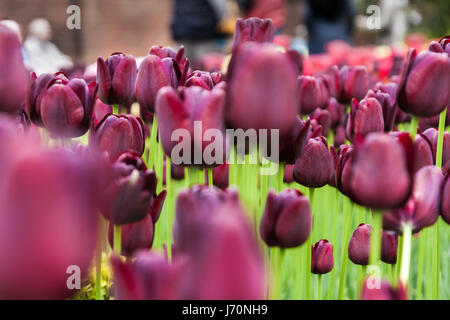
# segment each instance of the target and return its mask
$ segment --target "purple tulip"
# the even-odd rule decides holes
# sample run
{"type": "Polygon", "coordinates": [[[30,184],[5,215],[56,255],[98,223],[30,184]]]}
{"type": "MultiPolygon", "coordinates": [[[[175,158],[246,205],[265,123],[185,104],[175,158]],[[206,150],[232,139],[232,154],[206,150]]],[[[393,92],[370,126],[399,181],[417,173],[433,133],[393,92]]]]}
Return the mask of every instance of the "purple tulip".
{"type": "Polygon", "coordinates": [[[333,158],[328,148],[327,140],[322,136],[320,137],[309,139],[305,145],[298,159],[296,160],[294,168],[294,178],[296,182],[310,188],[319,188],[325,185],[329,182],[334,170],[334,166],[333,158]]]}
{"type": "Polygon", "coordinates": [[[272,20],[268,19],[262,19],[254,17],[243,20],[239,18],[236,22],[236,25],[233,42],[233,53],[237,48],[237,47],[243,43],[250,41],[258,42],[262,43],[267,42],[271,43],[274,40],[275,30],[272,20]]]}
{"type": "Polygon", "coordinates": [[[393,97],[388,93],[378,90],[375,91],[369,90],[367,94],[365,99],[370,98],[375,98],[380,104],[382,111],[383,115],[384,131],[387,132],[391,131],[393,128],[396,112],[396,105],[395,96],[393,97]]]}
{"type": "Polygon", "coordinates": [[[411,49],[404,64],[400,80],[397,100],[400,108],[404,111],[419,117],[431,117],[440,114],[445,107],[449,104],[450,98],[450,57],[444,53],[438,53],[427,51],[421,53],[417,55],[415,50],[411,49]]]}
{"type": "Polygon", "coordinates": [[[365,136],[373,132],[384,132],[384,123],[382,107],[376,98],[366,98],[359,102],[355,99],[352,100],[352,106],[351,111],[347,120],[346,131],[347,136],[351,141],[357,136],[365,136]]]}
{"type": "Polygon", "coordinates": [[[383,228],[386,230],[393,230],[400,233],[405,223],[411,224],[415,233],[426,227],[434,224],[438,218],[439,212],[441,187],[443,180],[443,176],[441,170],[433,165],[421,168],[415,175],[412,196],[405,206],[395,211],[389,211],[383,215],[383,228]]]}
{"type": "Polygon", "coordinates": [[[129,115],[119,115],[109,114],[98,123],[91,137],[90,142],[91,143],[102,152],[106,151],[109,155],[111,161],[113,161],[122,153],[126,151],[133,151],[140,155],[143,155],[145,143],[144,136],[144,125],[140,118],[129,115]]]}
{"type": "Polygon", "coordinates": [[[100,122],[109,114],[113,113],[113,107],[104,103],[99,99],[97,97],[94,107],[94,126],[95,126],[100,122]]]}
{"type": "Polygon", "coordinates": [[[294,124],[289,132],[284,136],[280,138],[279,153],[279,162],[289,164],[294,164],[296,159],[299,157],[306,142],[310,138],[316,136],[317,132],[311,132],[311,120],[304,122],[297,116],[294,124]]]}
{"type": "Polygon", "coordinates": [[[385,231],[383,229],[382,233],[381,256],[381,260],[386,263],[390,264],[394,264],[397,262],[398,240],[398,236],[396,233],[385,231]]]}
{"type": "Polygon", "coordinates": [[[158,219],[165,199],[166,194],[165,190],[157,195],[156,193],[157,179],[154,171],[149,171],[140,156],[131,152],[123,152],[112,165],[112,180],[109,184],[104,192],[104,197],[102,207],[102,212],[106,219],[110,220],[113,225],[121,225],[128,224],[142,220],[149,212],[155,223],[158,219]]]}
{"type": "Polygon", "coordinates": [[[31,83],[30,92],[26,101],[26,107],[27,113],[31,121],[36,125],[40,127],[44,127],[41,117],[41,105],[40,105],[42,98],[41,94],[48,86],[51,82],[60,79],[67,81],[67,77],[62,73],[52,74],[41,74],[38,78],[35,73],[31,73],[31,83]]]}
{"type": "Polygon", "coordinates": [[[440,211],[443,219],[449,224],[450,224],[450,178],[450,171],[448,171],[444,181],[442,185],[441,206],[441,210],[440,211]]]}
{"type": "Polygon", "coordinates": [[[0,163],[2,167],[0,179],[0,294],[3,299],[63,299],[77,292],[68,289],[67,282],[74,270],[68,267],[78,265],[82,277],[86,276],[93,257],[97,235],[97,214],[99,190],[98,173],[101,169],[94,163],[84,161],[71,151],[64,149],[41,150],[33,140],[16,137],[4,141],[0,132],[0,163]]]}
{"type": "Polygon", "coordinates": [[[429,51],[440,53],[446,52],[450,57],[450,46],[448,46],[448,43],[450,43],[450,36],[448,36],[441,38],[439,42],[437,41],[432,41],[429,46],[429,51]]]}
{"type": "Polygon", "coordinates": [[[407,300],[407,292],[405,287],[401,284],[399,284],[399,287],[395,288],[389,283],[381,280],[378,287],[376,283],[372,283],[371,279],[367,278],[364,283],[363,286],[360,299],[363,300],[407,300]]]}
{"type": "Polygon", "coordinates": [[[115,104],[129,108],[135,99],[134,90],[136,81],[137,65],[133,56],[120,53],[114,53],[104,61],[100,56],[97,61],[97,81],[99,85],[98,95],[102,102],[110,105],[115,104]]]}
{"type": "Polygon", "coordinates": [[[304,76],[300,76],[298,79],[298,87],[300,103],[300,110],[302,114],[308,114],[312,113],[315,109],[323,107],[327,104],[329,96],[328,91],[325,84],[323,79],[318,77],[304,76]]]}
{"type": "MultiPolygon", "coordinates": [[[[179,142],[171,138],[174,131],[184,129],[184,133],[189,134],[188,138],[182,135],[182,139],[189,139],[190,155],[184,154],[184,150],[175,156],[181,157],[184,165],[213,166],[223,163],[225,155],[225,131],[224,127],[225,93],[222,89],[216,88],[210,91],[194,86],[195,87],[184,88],[178,91],[170,87],[165,87],[159,91],[156,102],[156,111],[158,115],[158,122],[161,141],[164,152],[174,160],[172,152],[179,142]],[[208,141],[204,139],[204,135],[213,129],[221,137],[217,137],[212,141],[208,141]],[[211,159],[202,156],[207,149],[211,150],[211,159]],[[215,153],[222,150],[222,156],[215,153]],[[197,159],[197,154],[201,155],[201,159],[197,159]],[[200,124],[201,128],[195,126],[200,124]]],[[[182,163],[175,163],[179,165],[182,163]]]]}
{"type": "Polygon", "coordinates": [[[291,129],[296,117],[298,106],[298,97],[296,83],[297,71],[289,56],[279,51],[273,45],[250,42],[242,44],[233,56],[234,63],[230,65],[229,71],[227,75],[229,79],[227,87],[227,121],[230,127],[246,130],[252,128],[256,130],[263,129],[279,129],[281,137],[291,129]]]}
{"type": "Polygon", "coordinates": [[[334,163],[334,174],[332,174],[332,178],[330,180],[330,185],[337,187],[340,192],[347,196],[349,195],[350,189],[351,167],[351,161],[353,150],[354,149],[352,145],[341,145],[337,152],[334,147],[331,147],[331,153],[333,157],[334,163]]]}
{"type": "Polygon", "coordinates": [[[294,165],[288,165],[290,164],[286,165],[285,164],[285,168],[283,180],[284,183],[292,183],[294,182],[293,173],[294,169],[294,165]]]}
{"type": "Polygon", "coordinates": [[[340,125],[335,129],[334,138],[334,143],[333,143],[335,147],[340,147],[340,146],[345,144],[347,140],[346,137],[346,132],[344,125],[340,125]]]}
{"type": "Polygon", "coordinates": [[[341,94],[341,82],[340,78],[339,69],[336,65],[333,66],[327,70],[325,74],[320,75],[324,80],[329,93],[331,98],[339,99],[339,98],[341,94]]]}
{"type": "Polygon", "coordinates": [[[370,247],[370,239],[372,231],[371,226],[367,224],[361,223],[354,231],[348,245],[348,256],[351,261],[356,264],[361,265],[368,265],[369,261],[370,247]]]}
{"type": "Polygon", "coordinates": [[[173,88],[177,88],[180,74],[179,73],[177,62],[170,58],[166,58],[160,59],[158,56],[149,54],[142,62],[139,68],[136,83],[135,93],[141,109],[141,114],[145,121],[149,121],[151,118],[150,114],[155,112],[155,103],[157,95],[160,89],[167,86],[172,86],[173,88]]]}
{"type": "Polygon", "coordinates": [[[329,132],[331,128],[331,124],[332,120],[330,112],[327,110],[318,108],[312,113],[310,117],[318,122],[322,127],[322,135],[326,137],[327,137],[329,132]]]}
{"type": "Polygon", "coordinates": [[[332,97],[328,100],[328,103],[326,107],[326,109],[329,113],[331,118],[331,128],[337,128],[343,121],[344,116],[345,112],[345,107],[336,100],[336,98],[332,97]]]}
{"type": "MultiPolygon", "coordinates": [[[[433,163],[437,162],[436,161],[438,135],[439,131],[434,128],[431,128],[422,133],[427,138],[431,145],[433,153],[433,163]]],[[[442,155],[442,164],[445,166],[450,160],[450,134],[448,131],[444,131],[442,155]]]]}
{"type": "Polygon", "coordinates": [[[359,66],[353,67],[345,66],[340,69],[340,74],[341,82],[343,85],[342,90],[341,97],[340,101],[345,104],[350,102],[354,98],[359,101],[363,99],[370,88],[370,79],[369,74],[367,70],[364,66],[359,66]]]}
{"type": "MultiPolygon", "coordinates": [[[[90,128],[93,117],[93,113],[96,93],[98,88],[96,83],[87,84],[83,79],[74,79],[69,81],[63,74],[56,74],[54,78],[45,86],[37,98],[40,118],[44,127],[48,129],[51,134],[56,137],[77,137],[83,135],[90,128]]],[[[46,82],[44,77],[43,82],[46,82]]]]}
{"type": "Polygon", "coordinates": [[[361,205],[376,209],[393,209],[401,207],[408,200],[411,190],[411,178],[408,169],[406,156],[399,142],[393,140],[389,135],[380,133],[370,133],[361,144],[357,146],[354,153],[351,167],[350,190],[350,195],[353,201],[361,205]]]}
{"type": "Polygon", "coordinates": [[[221,81],[221,77],[220,74],[214,74],[214,75],[208,72],[202,71],[197,71],[199,70],[195,71],[190,75],[189,76],[186,81],[186,87],[194,86],[198,86],[208,90],[211,90],[215,85],[221,81]],[[214,76],[215,78],[212,77],[214,76]]]}
{"type": "Polygon", "coordinates": [[[297,247],[303,244],[308,238],[310,234],[312,217],[310,205],[308,198],[302,195],[300,191],[293,189],[285,189],[277,195],[271,190],[267,197],[266,204],[260,226],[260,233],[262,238],[268,246],[277,246],[283,248],[297,247]]]}
{"type": "Polygon", "coordinates": [[[416,173],[420,169],[426,166],[434,165],[434,160],[433,151],[431,143],[425,135],[419,133],[415,136],[415,140],[413,145],[414,151],[414,162],[413,173],[416,173]]]}
{"type": "Polygon", "coordinates": [[[314,244],[314,246],[311,246],[311,273],[318,274],[325,274],[331,271],[334,265],[333,251],[333,247],[331,243],[324,239],[322,239],[314,244]]]}
{"type": "Polygon", "coordinates": [[[228,162],[218,166],[213,169],[213,184],[217,187],[223,190],[227,189],[229,185],[229,166],[228,162]]]}
{"type": "Polygon", "coordinates": [[[20,108],[25,100],[27,95],[29,83],[29,77],[22,60],[22,55],[20,42],[16,34],[6,26],[0,25],[0,68],[1,72],[0,77],[0,112],[4,112],[11,113],[20,108]]]}

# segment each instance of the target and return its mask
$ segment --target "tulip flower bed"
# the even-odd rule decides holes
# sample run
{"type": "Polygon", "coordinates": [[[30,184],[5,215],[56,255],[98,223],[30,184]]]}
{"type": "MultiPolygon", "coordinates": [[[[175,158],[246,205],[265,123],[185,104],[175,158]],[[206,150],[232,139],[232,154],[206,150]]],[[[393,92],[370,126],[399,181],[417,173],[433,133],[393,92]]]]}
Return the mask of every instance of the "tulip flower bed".
{"type": "MultiPolygon", "coordinates": [[[[274,28],[271,21],[253,18],[237,22],[230,63],[226,72],[193,71],[182,47],[176,52],[170,48],[154,46],[139,67],[132,56],[119,53],[98,60],[97,81],[91,83],[62,74],[29,75],[22,62],[18,38],[0,25],[0,180],[0,299],[320,299],[450,299],[450,141],[448,107],[450,99],[450,38],[434,41],[419,54],[412,48],[400,66],[391,64],[391,75],[375,67],[379,62],[370,60],[372,66],[345,64],[359,54],[358,49],[347,47],[348,60],[336,59],[328,68],[316,70],[312,67],[315,57],[305,58],[298,53],[274,46],[274,28]]],[[[325,59],[333,59],[333,49],[325,59]]]]}

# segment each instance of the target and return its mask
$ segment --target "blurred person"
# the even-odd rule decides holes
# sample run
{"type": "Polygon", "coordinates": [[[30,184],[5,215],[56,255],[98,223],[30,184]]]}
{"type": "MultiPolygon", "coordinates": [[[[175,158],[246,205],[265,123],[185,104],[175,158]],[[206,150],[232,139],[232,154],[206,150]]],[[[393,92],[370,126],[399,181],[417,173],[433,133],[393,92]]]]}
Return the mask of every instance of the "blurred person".
{"type": "Polygon", "coordinates": [[[409,24],[417,25],[421,22],[422,18],[418,12],[413,10],[409,10],[409,0],[380,0],[380,6],[381,12],[382,42],[385,44],[396,44],[404,42],[408,29],[409,24]]]}
{"type": "Polygon", "coordinates": [[[50,41],[52,37],[52,30],[50,24],[46,19],[39,18],[33,20],[28,27],[28,36],[25,41],[24,46],[29,58],[31,68],[38,75],[45,73],[54,73],[63,68],[71,68],[73,65],[71,58],[60,51],[55,44],[50,41]]]}
{"type": "Polygon", "coordinates": [[[174,0],[174,8],[172,17],[171,28],[173,39],[181,45],[185,45],[186,54],[193,64],[195,65],[204,54],[212,52],[222,52],[224,45],[224,38],[222,33],[219,29],[219,24],[225,12],[227,0],[174,0]]]}
{"type": "Polygon", "coordinates": [[[325,50],[325,45],[330,41],[339,39],[351,44],[351,36],[353,28],[353,22],[355,14],[354,6],[351,0],[307,0],[305,16],[309,39],[309,49],[311,54],[323,53],[325,50]]]}
{"type": "Polygon", "coordinates": [[[18,37],[21,44],[21,48],[23,60],[26,67],[30,67],[29,62],[29,60],[24,47],[23,44],[23,38],[22,31],[20,26],[17,22],[13,20],[5,19],[6,20],[1,20],[0,23],[1,24],[5,26],[14,32],[18,37]]]}
{"type": "Polygon", "coordinates": [[[262,19],[266,19],[270,18],[273,22],[277,31],[284,27],[287,19],[287,15],[285,3],[285,0],[236,0],[240,7],[246,18],[253,17],[257,17],[262,19]]]}

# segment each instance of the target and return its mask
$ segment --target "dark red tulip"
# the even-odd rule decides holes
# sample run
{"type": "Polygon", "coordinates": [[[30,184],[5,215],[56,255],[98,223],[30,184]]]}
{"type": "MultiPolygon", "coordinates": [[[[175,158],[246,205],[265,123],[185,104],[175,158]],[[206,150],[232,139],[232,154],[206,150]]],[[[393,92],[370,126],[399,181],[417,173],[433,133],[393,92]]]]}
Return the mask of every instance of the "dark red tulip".
{"type": "Polygon", "coordinates": [[[129,108],[135,99],[134,90],[136,82],[137,65],[133,56],[120,53],[114,53],[104,61],[102,57],[99,57],[97,61],[97,81],[99,85],[98,97],[105,103],[111,105],[115,104],[129,108]]]}
{"type": "MultiPolygon", "coordinates": [[[[211,73],[203,71],[197,71],[199,70],[195,71],[187,78],[185,87],[196,86],[198,86],[208,90],[211,90],[216,84],[213,78],[212,77],[211,73]]],[[[220,80],[220,76],[219,78],[216,78],[216,80],[220,80]]]]}
{"type": "MultiPolygon", "coordinates": [[[[141,249],[149,250],[152,246],[154,237],[155,222],[151,214],[149,214],[141,220],[133,223],[123,225],[121,228],[121,255],[128,257],[130,257],[137,251],[141,249]]],[[[113,224],[110,223],[108,231],[108,240],[110,245],[113,250],[114,248],[114,237],[113,224]]]]}
{"type": "Polygon", "coordinates": [[[383,228],[386,230],[393,230],[398,232],[402,232],[403,224],[407,223],[411,224],[415,233],[426,227],[434,224],[438,218],[439,212],[441,189],[443,178],[441,170],[433,165],[421,168],[415,175],[412,196],[405,206],[395,211],[389,211],[383,215],[383,228]]]}
{"type": "Polygon", "coordinates": [[[157,46],[152,46],[149,51],[149,54],[158,56],[161,59],[167,58],[171,58],[175,60],[178,64],[181,64],[184,60],[185,62],[185,58],[184,56],[185,50],[184,46],[180,46],[180,47],[176,53],[173,48],[169,47],[157,46]]]}
{"type": "Polygon", "coordinates": [[[159,300],[180,299],[179,292],[180,281],[185,261],[177,259],[173,259],[171,264],[162,254],[152,252],[145,250],[135,253],[135,259],[131,262],[123,262],[119,256],[112,256],[111,259],[116,288],[116,295],[114,298],[118,300],[159,300]]]}
{"type": "Polygon", "coordinates": [[[334,168],[333,158],[328,148],[327,140],[323,136],[315,138],[312,138],[307,141],[298,159],[296,160],[294,168],[294,178],[296,182],[310,188],[318,188],[327,184],[332,176],[334,168]]]}
{"type": "Polygon", "coordinates": [[[415,136],[414,145],[413,143],[414,152],[413,159],[414,157],[413,164],[413,173],[415,173],[420,169],[426,166],[434,165],[434,158],[433,153],[432,146],[430,142],[427,137],[420,133],[415,136]]]}
{"type": "Polygon", "coordinates": [[[233,45],[233,53],[237,48],[238,46],[245,42],[251,41],[258,42],[273,42],[275,32],[275,28],[271,19],[262,19],[254,17],[243,20],[239,18],[236,22],[236,26],[234,34],[233,45]]]}
{"type": "Polygon", "coordinates": [[[326,73],[322,75],[320,75],[324,80],[327,87],[329,93],[331,98],[339,99],[339,98],[341,94],[341,82],[340,78],[339,69],[336,65],[334,65],[329,69],[328,69],[326,73]]]}
{"type": "Polygon", "coordinates": [[[0,25],[0,98],[0,112],[4,112],[11,113],[20,108],[25,101],[29,85],[29,77],[24,65],[22,55],[20,42],[16,34],[6,26],[0,25]]]}
{"type": "Polygon", "coordinates": [[[216,166],[223,163],[225,155],[225,132],[224,125],[225,93],[222,89],[216,88],[210,91],[196,86],[193,87],[183,88],[178,91],[170,87],[165,87],[159,91],[156,102],[156,111],[158,115],[158,121],[161,143],[165,153],[172,158],[173,162],[178,165],[216,166]],[[188,142],[184,141],[190,149],[190,154],[184,154],[184,150],[173,155],[172,152],[179,143],[180,137],[172,138],[173,132],[178,129],[181,134],[185,134],[190,136],[182,136],[181,139],[188,139],[188,142]],[[213,129],[216,135],[212,142],[203,137],[208,131],[212,132],[213,129]],[[211,152],[207,157],[203,157],[204,152],[210,150],[211,152]],[[221,156],[218,150],[223,151],[221,156]],[[198,125],[202,126],[197,128],[198,125]]]}
{"type": "Polygon", "coordinates": [[[227,163],[223,163],[225,164],[220,165],[213,169],[213,184],[217,187],[223,190],[227,189],[229,185],[229,164],[227,163]]]}
{"type": "Polygon", "coordinates": [[[119,115],[109,114],[98,123],[91,137],[90,142],[102,152],[107,152],[112,162],[122,153],[126,151],[133,151],[141,155],[143,154],[145,145],[144,134],[144,126],[140,118],[129,115],[119,115]]]}
{"type": "Polygon", "coordinates": [[[104,192],[104,197],[102,207],[102,213],[113,225],[121,225],[128,224],[142,220],[150,212],[154,222],[158,220],[165,198],[166,194],[165,190],[158,194],[156,193],[157,179],[154,171],[149,171],[141,158],[138,154],[130,152],[123,152],[112,165],[112,180],[104,192]]]}
{"type": "Polygon", "coordinates": [[[94,126],[95,126],[100,122],[109,114],[113,113],[113,107],[104,103],[99,99],[97,97],[94,107],[94,126]]]}
{"type": "Polygon", "coordinates": [[[148,55],[142,62],[139,68],[136,83],[136,87],[135,91],[136,97],[140,105],[142,117],[149,122],[151,113],[155,112],[155,101],[159,90],[164,87],[169,86],[176,88],[178,85],[177,71],[178,66],[174,60],[170,58],[161,59],[155,55],[148,55]]]}
{"type": "Polygon", "coordinates": [[[438,52],[436,53],[441,53],[445,52],[446,53],[450,56],[450,46],[448,46],[448,43],[450,43],[450,36],[445,36],[447,37],[444,37],[438,41],[432,41],[429,46],[429,51],[438,52]]]}
{"type": "MultiPolygon", "coordinates": [[[[236,192],[232,200],[227,200],[218,206],[214,206],[214,210],[206,213],[210,216],[207,224],[203,224],[203,233],[197,246],[191,249],[190,262],[186,267],[186,276],[181,295],[186,299],[248,300],[261,299],[264,293],[264,265],[258,248],[257,241],[249,226],[238,200],[236,192]]],[[[192,211],[186,211],[193,215],[192,211]]]]}
{"type": "Polygon", "coordinates": [[[322,127],[322,135],[326,137],[327,137],[329,132],[331,128],[331,124],[332,120],[330,112],[327,110],[318,108],[312,113],[310,117],[318,122],[322,127]]]}
{"type": "Polygon", "coordinates": [[[352,200],[361,205],[376,209],[393,209],[401,207],[408,200],[411,190],[411,178],[408,169],[406,155],[399,142],[393,140],[389,135],[380,133],[370,133],[361,144],[356,147],[353,157],[351,168],[350,189],[350,193],[352,200]]]}
{"type": "Polygon", "coordinates": [[[346,131],[347,137],[351,140],[353,140],[355,136],[365,136],[370,133],[375,132],[384,132],[384,126],[383,111],[381,106],[377,99],[373,98],[366,98],[359,102],[355,99],[352,100],[352,106],[351,111],[347,120],[346,131]]]}
{"type": "Polygon", "coordinates": [[[380,104],[382,111],[383,115],[384,131],[387,132],[391,131],[393,129],[396,112],[396,105],[395,96],[393,97],[388,93],[378,90],[375,91],[369,90],[367,94],[365,99],[370,98],[375,98],[380,104]]]}
{"type": "Polygon", "coordinates": [[[311,137],[315,137],[318,132],[317,128],[312,132],[310,119],[304,122],[297,116],[294,124],[290,131],[284,136],[280,138],[279,151],[279,162],[289,164],[294,164],[296,159],[298,158],[307,140],[311,137]]]}
{"type": "Polygon", "coordinates": [[[300,105],[300,110],[302,114],[308,114],[312,113],[315,109],[323,107],[327,104],[329,96],[328,91],[325,84],[323,79],[318,77],[304,76],[300,76],[298,79],[298,86],[300,105]]]}
{"type": "Polygon", "coordinates": [[[399,287],[395,288],[389,283],[384,281],[377,282],[367,278],[364,283],[363,286],[360,299],[363,300],[407,300],[407,293],[405,287],[401,284],[399,284],[399,287]]]}
{"type": "Polygon", "coordinates": [[[425,51],[417,55],[415,50],[411,49],[404,64],[400,80],[397,100],[400,108],[404,111],[419,117],[431,117],[440,114],[445,107],[449,104],[450,98],[450,58],[447,54],[425,51]]]}
{"type": "Polygon", "coordinates": [[[370,239],[372,231],[371,226],[367,224],[361,223],[354,231],[348,245],[348,256],[351,261],[356,264],[361,265],[368,265],[369,261],[370,247],[370,239]]]}
{"type": "Polygon", "coordinates": [[[230,127],[246,130],[252,128],[256,130],[263,129],[279,129],[281,137],[291,129],[296,117],[298,106],[298,98],[296,82],[297,71],[289,56],[280,52],[274,45],[250,42],[242,44],[233,56],[234,63],[230,65],[228,75],[227,96],[227,121],[230,127]]]}
{"type": "Polygon", "coordinates": [[[284,183],[292,183],[294,182],[293,173],[294,169],[294,165],[288,165],[290,164],[286,165],[285,164],[285,168],[283,180],[284,183]]]}
{"type": "Polygon", "coordinates": [[[277,246],[283,248],[297,247],[303,244],[308,238],[310,234],[312,217],[310,205],[308,198],[302,195],[300,191],[293,189],[285,189],[277,195],[271,190],[267,197],[266,204],[260,226],[260,233],[262,238],[268,246],[277,246]]]}
{"type": "Polygon", "coordinates": [[[35,73],[32,73],[30,77],[31,77],[31,83],[30,92],[26,101],[26,107],[27,113],[31,121],[36,125],[42,127],[44,126],[42,122],[41,115],[41,108],[40,104],[42,99],[41,93],[48,87],[49,83],[55,80],[59,79],[63,79],[67,82],[67,77],[63,73],[51,74],[41,74],[38,78],[35,73]]]}
{"type": "MultiPolygon", "coordinates": [[[[423,134],[428,140],[431,144],[433,154],[434,164],[436,161],[437,148],[438,136],[438,130],[434,128],[430,128],[423,132],[423,134]]],[[[448,131],[444,131],[442,160],[442,164],[444,165],[448,162],[450,161],[450,134],[448,131]]]]}
{"type": "Polygon", "coordinates": [[[334,138],[334,143],[333,141],[334,146],[338,148],[339,147],[345,144],[347,140],[346,137],[345,129],[344,125],[340,125],[335,129],[334,138]]]}
{"type": "Polygon", "coordinates": [[[442,185],[441,205],[441,209],[440,211],[443,219],[449,224],[450,224],[450,178],[450,171],[448,171],[445,179],[442,185]]]}
{"type": "Polygon", "coordinates": [[[72,283],[69,278],[76,271],[71,266],[77,267],[83,280],[88,275],[95,247],[97,235],[97,214],[99,190],[98,175],[99,167],[94,163],[83,161],[73,152],[65,149],[41,150],[35,141],[17,137],[4,141],[0,132],[0,162],[2,169],[0,177],[0,294],[3,299],[63,299],[75,294],[78,290],[69,290],[67,283],[72,283]],[[15,152],[5,152],[12,149],[15,152]]]}
{"type": "Polygon", "coordinates": [[[396,233],[385,231],[383,229],[382,233],[381,256],[381,260],[386,263],[390,264],[394,264],[397,262],[398,240],[398,236],[396,233]]]}
{"type": "Polygon", "coordinates": [[[370,81],[369,74],[367,70],[364,66],[358,66],[354,67],[344,66],[340,71],[340,75],[341,81],[343,85],[342,90],[340,102],[344,103],[348,103],[354,98],[359,101],[363,99],[370,88],[370,81]]]}
{"type": "Polygon", "coordinates": [[[331,153],[333,157],[334,163],[334,175],[332,175],[332,179],[329,184],[338,188],[341,193],[348,196],[350,193],[351,169],[351,164],[352,154],[354,149],[352,145],[341,145],[337,152],[334,147],[331,147],[331,153]]]}
{"type": "Polygon", "coordinates": [[[63,74],[58,74],[44,87],[37,100],[39,110],[40,118],[44,127],[48,129],[51,134],[56,137],[77,137],[83,135],[90,128],[93,117],[93,112],[97,90],[97,83],[88,84],[82,79],[73,79],[69,81],[63,74]]]}
{"type": "Polygon", "coordinates": [[[322,239],[314,244],[314,246],[311,246],[311,273],[318,274],[323,274],[327,273],[331,271],[334,265],[333,251],[333,247],[331,243],[324,239],[322,239]]]}
{"type": "Polygon", "coordinates": [[[331,121],[331,127],[334,128],[338,127],[343,121],[344,116],[345,112],[345,107],[336,100],[336,98],[332,97],[328,100],[328,103],[326,107],[326,110],[330,113],[331,121]]]}

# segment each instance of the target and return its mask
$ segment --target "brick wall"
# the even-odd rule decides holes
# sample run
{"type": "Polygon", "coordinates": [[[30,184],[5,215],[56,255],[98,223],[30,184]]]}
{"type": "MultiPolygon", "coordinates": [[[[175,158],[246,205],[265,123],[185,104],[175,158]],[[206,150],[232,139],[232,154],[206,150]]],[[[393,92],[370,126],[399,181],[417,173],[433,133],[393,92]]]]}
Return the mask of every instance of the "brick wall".
{"type": "Polygon", "coordinates": [[[70,55],[77,60],[81,59],[89,63],[95,61],[98,56],[108,56],[111,52],[120,51],[132,54],[136,56],[145,55],[152,44],[171,45],[171,40],[169,27],[172,1],[168,0],[0,0],[0,18],[6,18],[13,19],[20,23],[26,35],[26,27],[33,18],[43,17],[49,20],[52,25],[54,33],[53,41],[65,53],[70,55]],[[81,31],[71,30],[66,29],[66,8],[73,3],[81,7],[81,31]]]}

